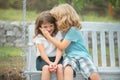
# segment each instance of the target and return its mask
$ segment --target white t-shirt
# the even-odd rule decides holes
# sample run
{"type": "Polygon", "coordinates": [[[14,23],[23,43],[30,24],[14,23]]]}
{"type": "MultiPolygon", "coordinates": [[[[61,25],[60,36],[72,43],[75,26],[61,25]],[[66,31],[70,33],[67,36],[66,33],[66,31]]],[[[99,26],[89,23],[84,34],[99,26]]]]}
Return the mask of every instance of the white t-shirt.
{"type": "MultiPolygon", "coordinates": [[[[37,44],[43,44],[45,50],[45,54],[46,53],[48,57],[55,57],[56,55],[56,50],[57,50],[56,46],[53,45],[50,41],[46,39],[40,34],[34,39],[34,43],[37,44]]],[[[62,35],[59,31],[54,38],[59,41],[62,39],[62,35]]],[[[37,56],[40,56],[40,53],[37,47],[37,56]]]]}

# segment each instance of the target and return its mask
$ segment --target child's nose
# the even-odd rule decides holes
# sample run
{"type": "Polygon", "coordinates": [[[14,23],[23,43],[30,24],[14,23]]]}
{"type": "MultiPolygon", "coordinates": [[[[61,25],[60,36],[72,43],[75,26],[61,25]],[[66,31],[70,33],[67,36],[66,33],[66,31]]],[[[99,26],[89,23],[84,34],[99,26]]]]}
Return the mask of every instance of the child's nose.
{"type": "Polygon", "coordinates": [[[48,28],[46,29],[49,31],[52,29],[48,28]]]}

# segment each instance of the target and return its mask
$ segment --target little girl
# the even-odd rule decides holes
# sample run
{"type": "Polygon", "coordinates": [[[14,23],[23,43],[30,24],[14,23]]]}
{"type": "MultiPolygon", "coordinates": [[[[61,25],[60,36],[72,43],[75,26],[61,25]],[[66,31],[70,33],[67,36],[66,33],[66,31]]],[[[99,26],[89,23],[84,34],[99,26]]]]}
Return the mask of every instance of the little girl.
{"type": "Polygon", "coordinates": [[[68,4],[62,4],[58,6],[53,8],[50,12],[53,17],[57,20],[57,26],[60,31],[64,33],[64,40],[63,38],[62,42],[56,40],[56,39],[49,35],[48,31],[47,31],[43,29],[41,29],[41,30],[45,37],[61,50],[65,50],[66,55],[65,56],[64,61],[63,59],[64,73],[64,80],[73,80],[73,75],[75,76],[76,73],[81,72],[84,77],[91,80],[101,80],[99,75],[98,72],[97,68],[94,64],[90,55],[87,49],[86,48],[84,41],[82,37],[82,34],[80,30],[78,30],[82,28],[82,27],[80,23],[79,17],[77,13],[76,12],[73,7],[68,4]]]}
{"type": "Polygon", "coordinates": [[[42,70],[42,75],[41,80],[50,80],[50,76],[51,72],[55,72],[57,75],[57,80],[63,80],[63,73],[62,66],[61,62],[62,64],[62,58],[63,60],[61,50],[58,49],[50,42],[44,37],[40,30],[40,28],[43,29],[47,30],[49,34],[53,37],[58,40],[61,40],[62,38],[59,32],[58,31],[57,27],[55,22],[56,22],[55,18],[50,15],[49,11],[45,11],[41,13],[37,18],[35,22],[35,32],[34,41],[37,47],[38,52],[37,53],[38,56],[36,60],[36,66],[37,70],[42,70]]]}

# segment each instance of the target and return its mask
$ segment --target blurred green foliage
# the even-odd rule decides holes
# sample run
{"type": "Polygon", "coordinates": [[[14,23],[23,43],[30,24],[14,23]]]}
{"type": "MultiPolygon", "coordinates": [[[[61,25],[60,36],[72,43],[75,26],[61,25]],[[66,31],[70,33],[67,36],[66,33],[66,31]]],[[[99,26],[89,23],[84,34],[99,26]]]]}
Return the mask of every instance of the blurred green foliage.
{"type": "MultiPolygon", "coordinates": [[[[59,4],[66,3],[68,3],[72,5],[76,10],[84,22],[84,20],[86,20],[84,16],[87,15],[87,16],[91,14],[92,13],[94,14],[92,15],[93,17],[95,13],[95,17],[97,15],[99,19],[99,16],[105,17],[103,16],[108,16],[109,9],[108,5],[110,4],[108,3],[112,3],[112,4],[114,8],[114,14],[110,20],[115,18],[119,20],[120,20],[120,0],[26,0],[26,11],[27,9],[26,18],[28,20],[35,20],[38,13],[45,10],[48,10],[59,4]]],[[[11,20],[17,20],[22,21],[22,15],[23,11],[22,13],[23,0],[0,0],[0,14],[1,12],[0,19],[2,20],[6,20],[10,21],[11,20]]],[[[87,20],[92,20],[88,18],[87,18],[87,20]]]]}

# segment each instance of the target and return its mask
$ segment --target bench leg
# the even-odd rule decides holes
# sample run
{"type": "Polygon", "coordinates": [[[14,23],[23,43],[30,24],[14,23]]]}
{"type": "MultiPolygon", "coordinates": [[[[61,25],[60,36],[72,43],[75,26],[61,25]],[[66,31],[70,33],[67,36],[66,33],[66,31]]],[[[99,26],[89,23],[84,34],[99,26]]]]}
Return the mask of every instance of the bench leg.
{"type": "Polygon", "coordinates": [[[33,75],[29,74],[28,73],[27,78],[26,80],[32,80],[32,76],[33,75]]]}
{"type": "Polygon", "coordinates": [[[29,76],[30,79],[28,80],[32,80],[32,75],[29,76]]]}

